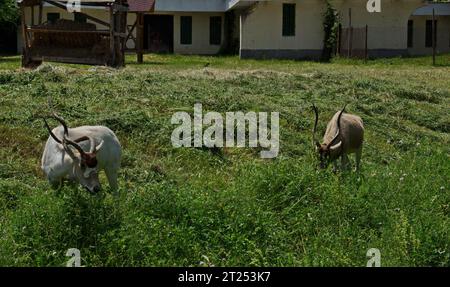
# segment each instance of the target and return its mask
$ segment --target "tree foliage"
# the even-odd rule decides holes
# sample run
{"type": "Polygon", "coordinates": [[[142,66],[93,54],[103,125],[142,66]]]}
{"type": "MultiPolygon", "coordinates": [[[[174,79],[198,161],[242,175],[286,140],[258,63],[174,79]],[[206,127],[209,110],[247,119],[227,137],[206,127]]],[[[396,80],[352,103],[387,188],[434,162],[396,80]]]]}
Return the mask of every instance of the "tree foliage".
{"type": "Polygon", "coordinates": [[[3,22],[11,22],[15,23],[17,21],[19,13],[18,12],[18,8],[16,2],[16,0],[0,0],[0,23],[3,22]]]}
{"type": "Polygon", "coordinates": [[[338,19],[336,11],[332,5],[329,0],[326,0],[326,10],[324,14],[324,20],[323,24],[324,34],[324,41],[323,46],[322,61],[328,62],[331,59],[333,51],[335,47],[336,43],[337,32],[338,26],[338,19]]]}

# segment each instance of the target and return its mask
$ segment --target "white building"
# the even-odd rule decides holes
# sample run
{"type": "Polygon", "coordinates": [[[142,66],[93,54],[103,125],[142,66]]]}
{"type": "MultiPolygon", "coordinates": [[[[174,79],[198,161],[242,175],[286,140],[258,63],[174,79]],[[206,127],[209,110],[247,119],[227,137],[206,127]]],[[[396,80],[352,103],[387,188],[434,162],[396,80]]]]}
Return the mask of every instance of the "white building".
{"type": "Polygon", "coordinates": [[[432,26],[433,12],[434,8],[436,31],[436,49],[437,53],[450,53],[450,4],[429,4],[414,11],[408,22],[408,50],[410,55],[428,55],[432,53],[433,25],[432,26]]]}
{"type": "MultiPolygon", "coordinates": [[[[150,8],[143,17],[144,33],[140,36],[146,52],[167,52],[179,54],[217,54],[226,50],[233,50],[240,53],[242,58],[287,58],[291,59],[312,58],[319,58],[323,48],[323,15],[325,11],[325,0],[265,0],[261,1],[245,0],[128,0],[128,2],[146,2],[150,8]]],[[[431,54],[430,48],[425,46],[427,35],[427,24],[430,19],[430,9],[425,0],[382,0],[382,9],[380,13],[369,13],[366,8],[367,0],[330,0],[332,4],[339,14],[340,21],[343,28],[351,27],[355,29],[367,27],[367,53],[372,57],[431,54]]],[[[437,10],[438,52],[449,52],[450,36],[449,4],[432,5],[437,10]]],[[[43,22],[50,22],[60,19],[93,22],[79,14],[71,13],[46,3],[43,8],[43,22]]],[[[105,20],[110,16],[105,8],[95,7],[91,2],[96,0],[81,0],[88,6],[82,6],[83,13],[105,20]]],[[[136,13],[129,13],[127,20],[132,37],[127,40],[126,47],[131,50],[136,48],[136,13]]],[[[39,9],[34,9],[33,20],[31,10],[26,10],[26,23],[36,23],[39,16],[39,9]]],[[[96,24],[98,29],[104,29],[101,24],[96,24]]],[[[356,34],[351,36],[357,38],[356,34]]]]}

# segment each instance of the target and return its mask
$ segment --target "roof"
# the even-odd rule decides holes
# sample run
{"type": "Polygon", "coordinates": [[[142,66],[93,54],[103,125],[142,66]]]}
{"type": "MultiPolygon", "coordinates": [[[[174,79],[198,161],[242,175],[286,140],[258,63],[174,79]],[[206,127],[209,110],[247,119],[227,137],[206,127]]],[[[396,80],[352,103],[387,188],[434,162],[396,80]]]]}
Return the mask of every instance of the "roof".
{"type": "MultiPolygon", "coordinates": [[[[117,0],[79,0],[80,2],[85,3],[101,3],[110,2],[114,2],[117,0]]],[[[53,1],[64,2],[68,2],[72,0],[55,0],[53,1]]],[[[23,0],[16,0],[17,3],[19,3],[23,2],[23,0]]],[[[73,0],[71,1],[74,2],[73,0]]]]}
{"type": "Polygon", "coordinates": [[[127,2],[129,6],[129,11],[132,12],[147,12],[153,10],[155,5],[155,0],[128,0],[127,2]]]}
{"type": "Polygon", "coordinates": [[[435,15],[440,16],[450,16],[450,3],[437,3],[433,4],[429,4],[418,9],[414,11],[412,15],[415,16],[431,16],[433,13],[433,8],[435,11],[435,15]]]}

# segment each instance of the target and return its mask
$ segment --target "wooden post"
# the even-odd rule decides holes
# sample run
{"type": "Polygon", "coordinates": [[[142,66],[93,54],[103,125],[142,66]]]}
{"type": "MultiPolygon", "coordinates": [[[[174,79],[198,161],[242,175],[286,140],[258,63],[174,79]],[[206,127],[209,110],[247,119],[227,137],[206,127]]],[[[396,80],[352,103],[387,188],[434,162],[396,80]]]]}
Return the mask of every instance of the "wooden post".
{"type": "Polygon", "coordinates": [[[341,56],[341,42],[342,26],[340,23],[338,26],[337,44],[336,54],[340,56],[341,56]]]}
{"type": "Polygon", "coordinates": [[[366,25],[365,28],[365,48],[364,57],[366,63],[368,59],[368,25],[366,25]]]}
{"type": "Polygon", "coordinates": [[[39,7],[39,17],[38,22],[40,26],[43,22],[43,4],[44,3],[40,2],[39,7]]]}
{"type": "Polygon", "coordinates": [[[351,8],[349,8],[349,21],[348,38],[348,52],[347,50],[348,57],[349,59],[352,55],[352,39],[353,35],[352,22],[352,17],[351,8]]]}
{"type": "Polygon", "coordinates": [[[22,66],[26,68],[29,63],[29,51],[28,53],[29,46],[27,33],[27,29],[25,17],[25,10],[24,3],[20,3],[21,19],[22,39],[23,52],[22,53],[22,66]]]}
{"type": "MultiPolygon", "coordinates": [[[[119,32],[123,35],[121,36],[120,37],[120,45],[119,45],[121,61],[121,66],[125,66],[125,59],[126,41],[127,43],[126,38],[128,15],[128,9],[125,11],[121,10],[119,16],[120,14],[120,25],[119,32]]],[[[125,1],[121,0],[120,3],[123,7],[124,2],[125,1]]]]}
{"type": "Polygon", "coordinates": [[[114,16],[114,9],[112,3],[109,7],[110,21],[110,25],[109,23],[110,29],[110,65],[114,66],[115,64],[116,57],[115,52],[116,54],[115,43],[115,34],[114,36],[115,28],[114,30],[115,25],[114,16]]]}
{"type": "Polygon", "coordinates": [[[143,50],[144,30],[144,17],[143,13],[136,13],[137,21],[137,27],[136,25],[137,30],[136,45],[137,57],[137,61],[139,64],[143,63],[143,50]]]}
{"type": "Polygon", "coordinates": [[[436,35],[437,37],[435,18],[435,10],[433,7],[432,14],[432,40],[433,58],[433,66],[437,65],[436,64],[436,41],[437,43],[436,35]]]}

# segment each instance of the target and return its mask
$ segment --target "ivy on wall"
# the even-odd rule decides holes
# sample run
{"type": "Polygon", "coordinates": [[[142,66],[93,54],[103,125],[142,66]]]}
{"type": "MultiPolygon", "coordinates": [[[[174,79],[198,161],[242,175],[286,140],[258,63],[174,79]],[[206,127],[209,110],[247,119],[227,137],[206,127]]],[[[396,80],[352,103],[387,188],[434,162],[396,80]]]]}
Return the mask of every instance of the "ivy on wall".
{"type": "Polygon", "coordinates": [[[324,36],[323,50],[321,60],[325,62],[329,62],[331,60],[333,52],[335,49],[337,38],[337,33],[339,22],[338,24],[338,19],[337,12],[330,2],[330,0],[325,0],[326,4],[326,8],[325,12],[323,16],[324,18],[323,22],[324,36]]]}

